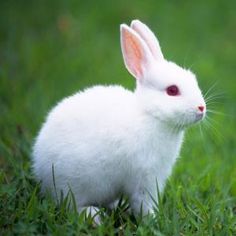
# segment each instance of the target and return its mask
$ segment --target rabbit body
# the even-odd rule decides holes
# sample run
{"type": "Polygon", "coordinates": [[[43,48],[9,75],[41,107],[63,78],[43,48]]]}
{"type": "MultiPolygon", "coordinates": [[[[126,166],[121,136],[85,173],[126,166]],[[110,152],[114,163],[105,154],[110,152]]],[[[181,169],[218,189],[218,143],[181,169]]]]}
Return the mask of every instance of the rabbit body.
{"type": "MultiPolygon", "coordinates": [[[[38,179],[42,179],[42,188],[51,189],[54,194],[52,169],[54,165],[54,170],[56,189],[65,193],[71,188],[77,201],[78,206],[108,206],[123,194],[127,195],[131,200],[135,212],[139,212],[141,202],[151,205],[151,200],[147,195],[147,190],[156,196],[157,182],[161,191],[164,186],[165,180],[170,174],[181,145],[183,133],[168,133],[168,129],[163,127],[157,120],[143,112],[137,102],[136,94],[119,86],[111,86],[107,87],[97,86],[65,99],[52,110],[37,139],[34,149],[34,169],[38,179]]],[[[151,207],[146,206],[146,211],[151,207]]]]}
{"type": "Polygon", "coordinates": [[[128,90],[120,86],[96,86],[85,90],[63,100],[50,112],[36,140],[33,150],[33,168],[38,180],[42,180],[42,189],[51,191],[54,196],[59,195],[62,190],[65,196],[71,188],[79,209],[90,206],[109,206],[122,195],[128,196],[132,210],[138,215],[142,207],[143,215],[153,211],[155,203],[152,199],[157,199],[157,183],[160,191],[162,191],[180,150],[184,133],[184,128],[202,119],[205,114],[205,103],[195,77],[193,73],[165,60],[160,49],[159,43],[150,29],[139,21],[135,20],[131,23],[131,28],[125,25],[121,25],[121,45],[125,64],[130,73],[136,78],[136,88],[134,92],[128,90]]]}

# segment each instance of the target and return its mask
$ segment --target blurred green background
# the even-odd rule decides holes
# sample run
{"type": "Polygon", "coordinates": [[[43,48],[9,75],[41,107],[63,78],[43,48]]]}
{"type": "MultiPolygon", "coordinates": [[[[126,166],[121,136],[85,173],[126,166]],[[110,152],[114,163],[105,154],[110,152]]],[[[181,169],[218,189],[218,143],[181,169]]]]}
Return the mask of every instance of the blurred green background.
{"type": "Polygon", "coordinates": [[[198,127],[191,128],[188,132],[182,152],[182,157],[178,162],[171,180],[171,185],[175,192],[186,190],[186,196],[192,196],[207,205],[208,199],[224,199],[231,212],[235,217],[236,175],[236,125],[235,121],[236,111],[236,66],[236,1],[232,0],[166,1],[162,0],[132,1],[122,0],[116,1],[100,0],[96,1],[56,0],[47,1],[25,0],[17,1],[10,0],[0,2],[0,154],[1,180],[3,184],[11,186],[22,171],[30,174],[30,155],[32,143],[49,109],[57,103],[60,99],[86,87],[97,84],[120,84],[133,90],[136,81],[127,73],[122,60],[119,38],[119,25],[137,18],[146,23],[157,35],[166,58],[194,71],[197,75],[200,86],[205,93],[212,85],[213,87],[209,93],[214,101],[208,106],[216,113],[209,113],[210,120],[202,125],[202,133],[198,127]]]}

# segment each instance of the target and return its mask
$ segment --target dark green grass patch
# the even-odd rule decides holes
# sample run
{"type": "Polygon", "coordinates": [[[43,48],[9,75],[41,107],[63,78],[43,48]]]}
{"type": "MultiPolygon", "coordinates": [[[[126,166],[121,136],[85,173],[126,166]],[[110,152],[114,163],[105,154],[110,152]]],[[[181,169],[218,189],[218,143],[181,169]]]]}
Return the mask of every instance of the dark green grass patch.
{"type": "Polygon", "coordinates": [[[235,106],[236,96],[235,68],[236,54],[236,26],[236,1],[222,1],[218,0],[200,1],[113,1],[27,1],[10,0],[0,2],[0,235],[236,235],[236,110],[235,106]],[[103,224],[95,226],[91,217],[86,217],[84,213],[80,215],[68,205],[73,206],[73,196],[69,196],[58,205],[48,196],[41,196],[40,191],[40,184],[35,182],[31,169],[31,146],[48,110],[62,98],[86,87],[96,84],[120,84],[132,90],[134,86],[134,81],[124,68],[119,43],[119,24],[124,22],[128,23],[135,18],[139,18],[148,24],[158,35],[165,57],[195,71],[204,94],[212,86],[208,94],[210,96],[208,120],[189,129],[186,135],[183,149],[165,189],[160,198],[156,214],[141,220],[129,215],[126,204],[121,204],[119,208],[110,212],[104,209],[99,212],[103,224]]]}

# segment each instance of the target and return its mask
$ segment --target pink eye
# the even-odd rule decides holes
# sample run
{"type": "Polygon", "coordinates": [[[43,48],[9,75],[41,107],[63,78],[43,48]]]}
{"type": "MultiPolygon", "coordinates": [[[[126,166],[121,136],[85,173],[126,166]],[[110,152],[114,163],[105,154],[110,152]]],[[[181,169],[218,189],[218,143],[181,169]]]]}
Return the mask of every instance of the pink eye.
{"type": "Polygon", "coordinates": [[[176,96],[180,94],[179,91],[178,87],[175,85],[170,85],[172,86],[167,87],[166,91],[169,96],[176,96]]]}

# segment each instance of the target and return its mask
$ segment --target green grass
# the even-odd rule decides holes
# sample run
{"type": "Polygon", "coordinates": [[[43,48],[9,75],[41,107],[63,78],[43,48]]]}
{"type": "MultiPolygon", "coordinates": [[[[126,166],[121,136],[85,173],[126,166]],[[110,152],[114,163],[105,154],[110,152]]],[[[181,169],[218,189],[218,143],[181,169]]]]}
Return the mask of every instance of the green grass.
{"type": "Polygon", "coordinates": [[[35,234],[68,235],[236,235],[236,108],[236,71],[235,67],[236,55],[236,17],[235,13],[236,1],[207,0],[189,1],[124,1],[69,1],[63,0],[45,1],[10,0],[0,2],[0,181],[0,235],[31,235],[35,234]],[[76,211],[68,211],[68,203],[73,204],[73,198],[69,197],[58,206],[47,196],[40,196],[39,187],[32,176],[30,159],[32,143],[49,109],[60,99],[88,86],[96,84],[121,84],[131,90],[134,86],[134,81],[124,68],[119,43],[119,24],[135,18],[139,18],[148,24],[157,34],[166,57],[186,67],[190,67],[197,74],[201,88],[206,91],[217,81],[210,94],[224,93],[215,98],[215,103],[208,106],[224,115],[209,113],[210,123],[203,124],[201,133],[198,125],[192,128],[187,133],[183,149],[164,192],[160,198],[160,204],[154,217],[146,217],[141,221],[130,216],[124,211],[126,206],[122,206],[117,210],[106,215],[101,211],[103,220],[100,226],[95,227],[90,217],[86,218],[84,214],[78,215],[76,211]]]}

